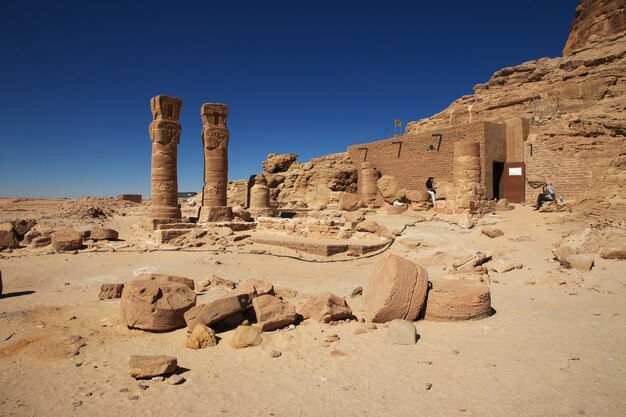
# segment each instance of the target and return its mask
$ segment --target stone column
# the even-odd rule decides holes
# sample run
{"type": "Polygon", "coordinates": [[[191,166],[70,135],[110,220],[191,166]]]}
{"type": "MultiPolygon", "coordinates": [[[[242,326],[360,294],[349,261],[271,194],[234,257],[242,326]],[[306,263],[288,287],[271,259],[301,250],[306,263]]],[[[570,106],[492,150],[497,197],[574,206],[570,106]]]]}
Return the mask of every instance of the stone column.
{"type": "Polygon", "coordinates": [[[483,214],[492,211],[492,204],[485,199],[485,188],[481,184],[481,175],[480,144],[477,142],[458,142],[454,144],[454,163],[453,172],[454,184],[449,191],[449,198],[444,202],[437,202],[436,211],[441,213],[456,214],[468,213],[469,214],[483,214]]]}
{"type": "Polygon", "coordinates": [[[177,148],[180,139],[181,129],[179,118],[182,108],[182,99],[162,95],[151,98],[151,109],[153,116],[153,120],[149,127],[149,131],[152,144],[151,179],[151,201],[147,215],[148,228],[155,230],[158,224],[177,222],[181,220],[181,211],[178,202],[177,163],[177,148]]]}
{"type": "Polygon", "coordinates": [[[229,133],[226,125],[228,114],[228,108],[226,104],[208,103],[202,106],[201,113],[203,124],[202,140],[203,140],[205,164],[204,175],[204,182],[202,204],[199,215],[199,222],[231,221],[233,217],[231,208],[227,206],[228,166],[228,149],[229,133]]]}
{"type": "Polygon", "coordinates": [[[361,165],[358,181],[359,195],[364,206],[376,205],[378,189],[377,183],[378,179],[378,173],[373,164],[369,162],[363,162],[361,165]]]}
{"type": "Polygon", "coordinates": [[[269,188],[267,185],[267,180],[263,174],[259,174],[254,179],[254,184],[250,190],[250,198],[249,211],[250,215],[255,218],[260,216],[271,217],[274,215],[274,211],[270,205],[270,197],[269,188]]]}

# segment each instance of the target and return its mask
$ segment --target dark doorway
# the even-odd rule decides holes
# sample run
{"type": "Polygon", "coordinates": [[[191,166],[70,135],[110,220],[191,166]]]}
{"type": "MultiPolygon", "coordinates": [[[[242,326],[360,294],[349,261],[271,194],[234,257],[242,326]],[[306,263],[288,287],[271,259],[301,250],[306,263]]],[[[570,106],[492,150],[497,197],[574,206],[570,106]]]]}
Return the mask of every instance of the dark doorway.
{"type": "Polygon", "coordinates": [[[504,162],[499,162],[493,161],[493,182],[492,186],[493,192],[493,199],[499,199],[503,197],[503,193],[501,192],[502,188],[502,177],[504,170],[504,162]]]}

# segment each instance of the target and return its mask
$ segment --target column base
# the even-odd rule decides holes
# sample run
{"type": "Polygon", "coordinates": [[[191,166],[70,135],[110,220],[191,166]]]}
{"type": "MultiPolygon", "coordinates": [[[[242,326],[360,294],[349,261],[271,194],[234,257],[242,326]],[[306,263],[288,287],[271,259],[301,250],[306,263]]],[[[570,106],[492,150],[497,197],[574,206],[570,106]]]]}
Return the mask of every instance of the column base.
{"type": "Polygon", "coordinates": [[[276,215],[275,210],[271,208],[249,208],[248,211],[253,218],[262,217],[275,217],[276,215]]]}
{"type": "Polygon", "coordinates": [[[158,224],[172,223],[176,223],[181,221],[182,217],[180,206],[150,206],[147,212],[146,229],[151,230],[156,230],[158,224]]]}
{"type": "Polygon", "coordinates": [[[231,207],[225,206],[216,206],[210,207],[204,206],[200,208],[198,222],[201,223],[214,222],[229,221],[233,219],[233,215],[231,207]]]}

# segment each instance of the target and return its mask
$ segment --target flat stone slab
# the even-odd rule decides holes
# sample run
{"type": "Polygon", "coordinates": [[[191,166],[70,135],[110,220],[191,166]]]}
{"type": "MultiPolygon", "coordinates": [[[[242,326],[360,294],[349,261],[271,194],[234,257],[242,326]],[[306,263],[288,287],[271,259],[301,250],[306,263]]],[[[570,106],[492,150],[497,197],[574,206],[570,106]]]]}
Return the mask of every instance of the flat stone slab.
{"type": "Polygon", "coordinates": [[[348,251],[359,254],[364,254],[381,249],[387,245],[390,241],[370,241],[354,239],[319,239],[304,237],[282,235],[264,234],[257,234],[251,238],[254,243],[271,245],[284,247],[312,254],[324,256],[330,256],[348,251]]]}

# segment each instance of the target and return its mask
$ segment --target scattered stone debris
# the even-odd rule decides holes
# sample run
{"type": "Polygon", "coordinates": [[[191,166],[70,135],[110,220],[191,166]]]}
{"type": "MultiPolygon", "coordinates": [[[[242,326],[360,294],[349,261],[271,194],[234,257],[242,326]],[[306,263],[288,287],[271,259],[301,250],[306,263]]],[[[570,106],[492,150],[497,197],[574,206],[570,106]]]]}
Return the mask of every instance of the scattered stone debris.
{"type": "Polygon", "coordinates": [[[346,301],[346,300],[331,293],[325,293],[319,294],[309,299],[302,308],[300,313],[305,319],[312,318],[317,321],[323,323],[329,323],[332,321],[341,320],[352,317],[352,311],[346,301]]]}
{"type": "Polygon", "coordinates": [[[143,378],[150,378],[171,373],[177,369],[177,358],[172,356],[156,355],[133,355],[129,357],[128,365],[129,367],[129,375],[136,379],[143,378]]]}
{"type": "Polygon", "coordinates": [[[170,385],[179,385],[185,382],[186,380],[186,378],[180,375],[176,374],[172,375],[164,380],[170,385]]]}

